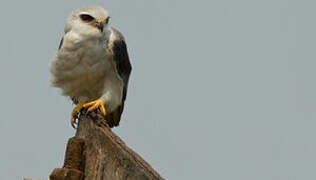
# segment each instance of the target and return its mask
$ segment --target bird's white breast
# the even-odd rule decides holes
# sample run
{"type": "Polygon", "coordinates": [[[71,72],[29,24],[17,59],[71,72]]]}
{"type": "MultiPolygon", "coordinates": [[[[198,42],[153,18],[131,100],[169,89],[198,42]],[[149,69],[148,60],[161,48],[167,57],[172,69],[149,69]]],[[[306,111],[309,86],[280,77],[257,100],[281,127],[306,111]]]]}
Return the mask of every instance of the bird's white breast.
{"type": "MultiPolygon", "coordinates": [[[[53,86],[61,88],[64,95],[78,98],[79,101],[90,101],[99,98],[104,92],[105,87],[104,86],[106,81],[122,84],[122,80],[117,75],[115,66],[113,63],[113,56],[110,50],[107,49],[106,42],[96,39],[90,39],[86,37],[83,37],[74,32],[69,32],[64,37],[62,47],[61,47],[51,65],[52,79],[51,84],[53,86]]],[[[121,98],[121,92],[117,92],[119,97],[121,98]]]]}

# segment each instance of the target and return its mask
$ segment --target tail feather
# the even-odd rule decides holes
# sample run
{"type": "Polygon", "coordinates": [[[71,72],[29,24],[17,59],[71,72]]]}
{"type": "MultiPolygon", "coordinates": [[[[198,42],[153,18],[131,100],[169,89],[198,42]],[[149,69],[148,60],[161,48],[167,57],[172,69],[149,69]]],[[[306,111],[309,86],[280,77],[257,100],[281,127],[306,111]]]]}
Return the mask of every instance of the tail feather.
{"type": "Polygon", "coordinates": [[[121,115],[123,111],[124,105],[119,106],[115,111],[114,111],[106,116],[106,119],[108,124],[111,128],[119,125],[120,119],[121,119],[121,115]]]}

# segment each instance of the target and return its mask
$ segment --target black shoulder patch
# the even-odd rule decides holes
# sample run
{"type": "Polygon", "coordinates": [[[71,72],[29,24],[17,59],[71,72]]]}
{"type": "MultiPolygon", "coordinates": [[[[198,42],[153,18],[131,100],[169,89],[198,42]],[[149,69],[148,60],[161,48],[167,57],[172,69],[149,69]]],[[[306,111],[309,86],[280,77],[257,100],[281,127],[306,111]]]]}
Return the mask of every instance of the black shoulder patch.
{"type": "Polygon", "coordinates": [[[58,50],[60,50],[61,46],[62,48],[63,42],[63,36],[60,42],[58,50]]]}
{"type": "Polygon", "coordinates": [[[120,121],[121,115],[123,111],[127,93],[128,83],[130,75],[132,69],[128,54],[127,47],[123,37],[120,32],[114,29],[115,36],[118,37],[114,40],[112,49],[114,54],[114,59],[116,66],[118,72],[124,83],[122,100],[121,104],[115,111],[108,115],[107,120],[110,127],[117,126],[118,126],[120,121]]]}

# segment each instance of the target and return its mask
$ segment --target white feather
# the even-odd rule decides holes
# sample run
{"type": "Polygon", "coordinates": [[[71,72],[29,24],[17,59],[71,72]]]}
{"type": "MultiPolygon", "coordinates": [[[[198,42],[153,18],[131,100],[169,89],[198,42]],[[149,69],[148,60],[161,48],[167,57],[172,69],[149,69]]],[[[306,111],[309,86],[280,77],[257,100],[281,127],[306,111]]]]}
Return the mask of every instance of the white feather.
{"type": "Polygon", "coordinates": [[[106,26],[103,34],[99,32],[91,26],[84,26],[81,24],[77,24],[81,27],[76,29],[76,23],[69,23],[73,26],[68,27],[68,31],[63,38],[63,44],[51,64],[51,70],[52,76],[51,85],[62,89],[62,94],[66,96],[75,97],[80,101],[86,102],[95,100],[99,98],[103,98],[108,111],[112,112],[114,110],[120,105],[122,100],[123,82],[117,72],[112,51],[108,43],[112,43],[114,40],[112,29],[106,26]]]}

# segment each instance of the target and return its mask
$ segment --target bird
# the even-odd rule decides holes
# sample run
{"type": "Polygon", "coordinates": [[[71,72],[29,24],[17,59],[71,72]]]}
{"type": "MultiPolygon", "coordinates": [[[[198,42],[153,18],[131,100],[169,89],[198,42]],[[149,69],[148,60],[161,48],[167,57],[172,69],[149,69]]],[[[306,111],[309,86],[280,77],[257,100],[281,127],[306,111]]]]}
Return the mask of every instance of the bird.
{"type": "Polygon", "coordinates": [[[110,16],[107,10],[101,6],[95,6],[86,6],[73,10],[67,18],[63,36],[60,43],[56,56],[52,60],[50,66],[51,77],[50,84],[53,87],[60,88],[63,96],[71,97],[70,98],[76,106],[75,106],[71,113],[70,121],[72,126],[76,128],[78,118],[82,109],[84,109],[88,112],[97,111],[101,113],[105,118],[108,124],[111,128],[119,125],[120,120],[122,115],[127,94],[128,84],[132,67],[130,62],[125,39],[121,32],[109,25],[110,16]]]}

